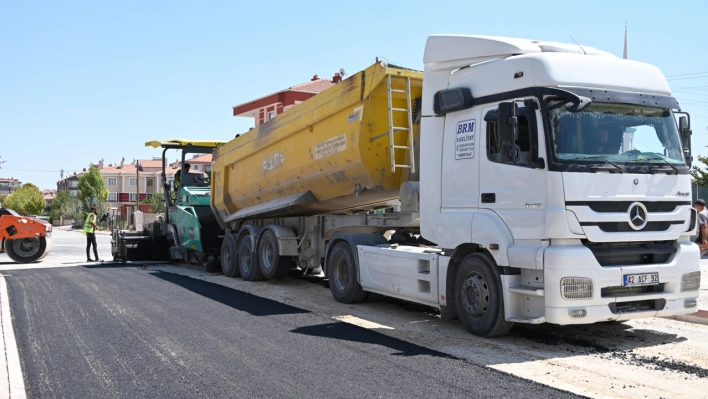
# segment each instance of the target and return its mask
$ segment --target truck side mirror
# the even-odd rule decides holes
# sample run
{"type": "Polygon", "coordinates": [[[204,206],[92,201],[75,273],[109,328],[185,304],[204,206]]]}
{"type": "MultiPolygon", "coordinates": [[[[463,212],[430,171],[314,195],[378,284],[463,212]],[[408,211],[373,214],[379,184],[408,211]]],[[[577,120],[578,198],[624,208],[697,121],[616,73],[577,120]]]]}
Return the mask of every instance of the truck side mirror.
{"type": "Polygon", "coordinates": [[[679,119],[679,131],[681,138],[683,150],[685,157],[687,165],[689,168],[692,166],[693,156],[692,158],[691,140],[692,132],[690,128],[690,123],[689,119],[685,116],[681,116],[679,119]]]}
{"type": "Polygon", "coordinates": [[[498,123],[498,131],[500,140],[504,143],[513,144],[515,143],[518,137],[518,107],[516,102],[503,102],[499,104],[498,123]]]}

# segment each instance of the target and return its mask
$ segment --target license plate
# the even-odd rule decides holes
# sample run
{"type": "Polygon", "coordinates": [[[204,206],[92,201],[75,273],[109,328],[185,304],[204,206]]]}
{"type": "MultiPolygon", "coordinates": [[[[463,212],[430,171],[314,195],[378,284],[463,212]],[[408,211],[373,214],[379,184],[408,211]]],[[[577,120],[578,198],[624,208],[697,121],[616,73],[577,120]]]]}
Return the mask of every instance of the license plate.
{"type": "Polygon", "coordinates": [[[658,273],[645,273],[643,274],[632,274],[624,275],[624,286],[636,286],[655,285],[659,285],[659,280],[658,273]]]}

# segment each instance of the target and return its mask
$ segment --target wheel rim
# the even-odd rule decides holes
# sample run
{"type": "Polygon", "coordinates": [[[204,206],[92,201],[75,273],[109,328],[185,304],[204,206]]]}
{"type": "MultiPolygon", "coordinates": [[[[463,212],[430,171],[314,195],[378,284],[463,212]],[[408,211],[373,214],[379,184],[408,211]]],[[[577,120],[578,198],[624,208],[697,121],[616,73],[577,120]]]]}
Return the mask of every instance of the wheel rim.
{"type": "Polygon", "coordinates": [[[462,303],[467,313],[474,318],[481,318],[486,314],[489,304],[489,291],[487,282],[485,280],[479,273],[473,272],[466,278],[462,285],[461,292],[462,303]]]}
{"type": "Polygon", "coordinates": [[[267,270],[271,269],[273,267],[274,259],[274,252],[275,252],[273,244],[269,239],[264,244],[262,250],[263,250],[262,255],[262,260],[264,268],[267,270]]]}
{"type": "Polygon", "coordinates": [[[13,241],[13,248],[16,254],[24,258],[33,257],[39,250],[39,239],[35,237],[30,238],[26,238],[13,241]]]}
{"type": "Polygon", "coordinates": [[[333,281],[337,290],[341,291],[345,290],[348,284],[349,278],[349,268],[347,262],[342,257],[335,262],[333,269],[333,281]]]}
{"type": "Polygon", "coordinates": [[[248,272],[250,271],[251,267],[251,253],[247,245],[243,244],[243,247],[241,251],[240,261],[240,265],[242,265],[243,271],[247,273],[248,272]]]}
{"type": "Polygon", "coordinates": [[[225,251],[224,251],[222,264],[225,268],[229,268],[231,264],[231,249],[230,247],[226,247],[225,251]]]}

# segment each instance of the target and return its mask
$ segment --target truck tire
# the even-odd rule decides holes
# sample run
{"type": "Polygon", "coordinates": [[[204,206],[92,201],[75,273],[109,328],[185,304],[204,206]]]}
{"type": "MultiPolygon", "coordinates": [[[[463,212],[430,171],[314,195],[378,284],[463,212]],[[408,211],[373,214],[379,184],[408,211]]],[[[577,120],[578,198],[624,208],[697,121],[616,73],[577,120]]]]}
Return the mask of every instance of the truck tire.
{"type": "Polygon", "coordinates": [[[254,256],[251,250],[251,240],[250,236],[246,235],[240,238],[238,246],[238,266],[241,277],[246,281],[254,281],[263,280],[263,275],[258,265],[257,256],[254,256]]]}
{"type": "Polygon", "coordinates": [[[459,319],[469,332],[475,335],[483,337],[492,337],[505,335],[514,324],[505,320],[503,297],[500,275],[493,260],[483,254],[476,253],[469,255],[463,259],[457,271],[455,282],[455,299],[459,319]]]}
{"type": "Polygon", "coordinates": [[[238,259],[237,253],[238,249],[236,236],[232,234],[227,234],[223,239],[220,257],[222,273],[228,277],[236,277],[240,276],[240,272],[237,261],[238,259]]]}
{"type": "Polygon", "coordinates": [[[42,258],[45,254],[47,244],[46,239],[43,235],[38,237],[16,239],[10,239],[5,241],[5,249],[9,257],[14,261],[20,263],[29,263],[34,262],[42,258]]]}
{"type": "Polygon", "coordinates": [[[329,286],[333,296],[338,302],[349,304],[362,302],[365,298],[367,293],[362,288],[358,281],[358,271],[353,252],[350,246],[347,242],[342,241],[335,244],[327,258],[327,268],[329,280],[329,286]]]}
{"type": "Polygon", "coordinates": [[[291,257],[287,256],[279,256],[279,244],[275,233],[271,230],[265,230],[260,238],[257,255],[260,268],[263,275],[266,279],[281,279],[288,275],[292,261],[291,257]]]}

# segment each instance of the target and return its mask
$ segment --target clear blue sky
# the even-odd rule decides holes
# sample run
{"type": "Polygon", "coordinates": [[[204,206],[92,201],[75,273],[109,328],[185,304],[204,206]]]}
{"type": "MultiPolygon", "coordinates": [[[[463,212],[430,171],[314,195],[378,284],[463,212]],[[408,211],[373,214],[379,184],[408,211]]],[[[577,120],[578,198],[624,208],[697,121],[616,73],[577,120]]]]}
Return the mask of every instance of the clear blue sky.
{"type": "Polygon", "coordinates": [[[231,116],[231,106],[310,80],[313,74],[328,78],[341,68],[353,73],[368,66],[378,56],[400,65],[421,69],[426,36],[438,33],[483,34],[565,42],[573,41],[622,56],[625,21],[629,27],[629,57],[656,65],[667,75],[681,105],[692,114],[694,153],[708,154],[708,50],[706,43],[708,4],[705,0],[681,1],[679,6],[657,1],[581,1],[549,2],[509,1],[410,1],[404,2],[360,1],[353,2],[293,1],[248,2],[238,1],[53,1],[5,0],[0,3],[0,162],[0,177],[13,177],[46,188],[56,188],[60,170],[77,171],[102,158],[108,163],[160,156],[160,151],[143,147],[145,140],[183,138],[227,140],[249,129],[251,120],[231,116]]]}

